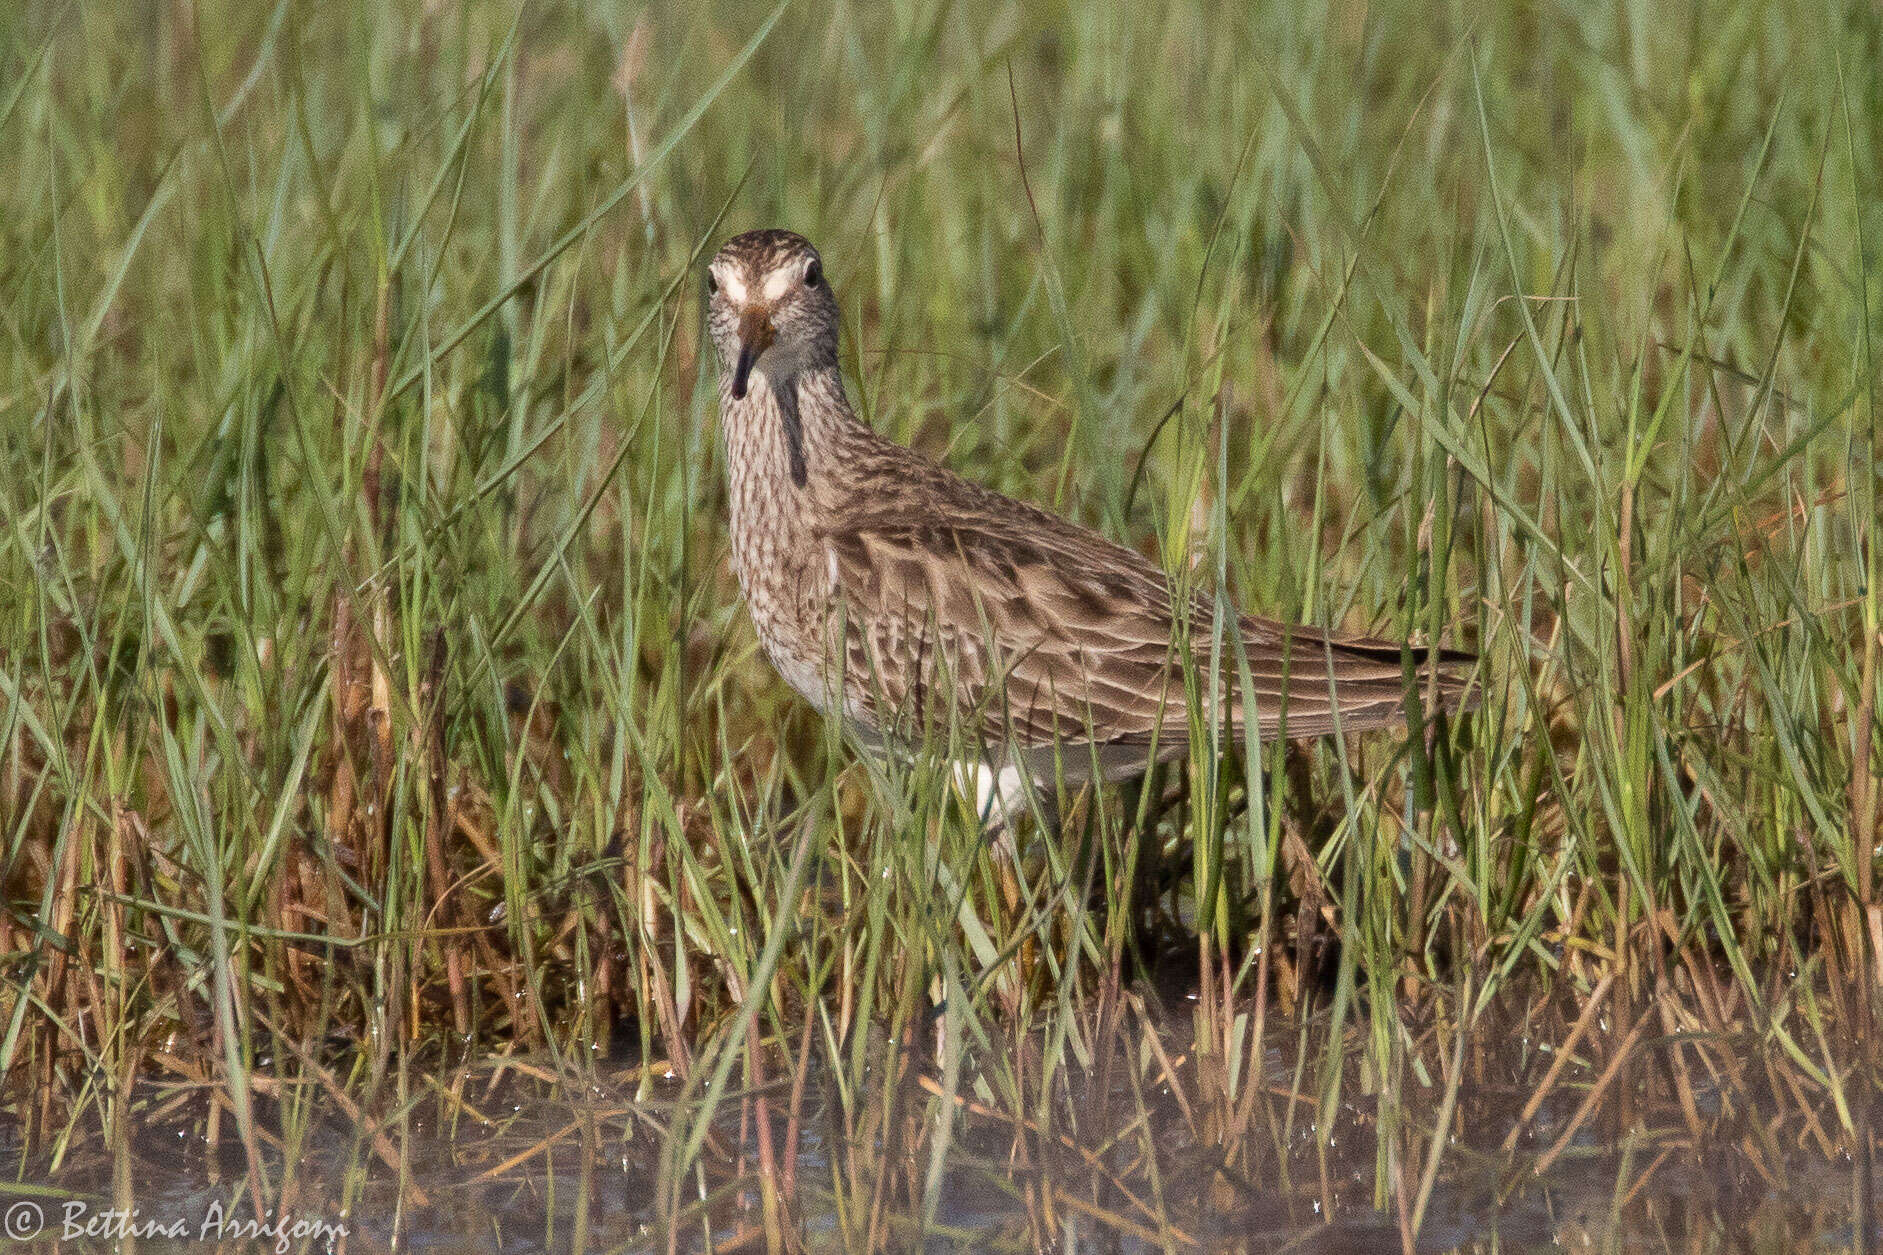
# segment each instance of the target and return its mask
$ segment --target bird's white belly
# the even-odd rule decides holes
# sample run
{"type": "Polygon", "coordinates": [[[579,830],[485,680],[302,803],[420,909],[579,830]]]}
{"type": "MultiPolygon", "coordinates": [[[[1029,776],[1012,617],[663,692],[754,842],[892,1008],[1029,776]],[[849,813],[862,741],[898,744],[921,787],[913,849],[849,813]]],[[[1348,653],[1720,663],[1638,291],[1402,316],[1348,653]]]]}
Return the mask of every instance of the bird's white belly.
{"type": "Polygon", "coordinates": [[[816,660],[784,648],[770,640],[764,641],[767,654],[774,668],[790,687],[812,704],[820,713],[828,713],[832,699],[838,696],[839,679],[828,674],[816,660]]]}

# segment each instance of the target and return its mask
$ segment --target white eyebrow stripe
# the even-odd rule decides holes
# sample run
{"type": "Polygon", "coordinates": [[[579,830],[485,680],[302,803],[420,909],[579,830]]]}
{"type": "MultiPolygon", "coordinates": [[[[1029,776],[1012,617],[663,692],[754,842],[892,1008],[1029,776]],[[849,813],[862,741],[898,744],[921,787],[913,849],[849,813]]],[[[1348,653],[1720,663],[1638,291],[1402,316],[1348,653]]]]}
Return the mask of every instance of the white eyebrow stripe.
{"type": "Polygon", "coordinates": [[[783,269],[772,272],[766,279],[763,290],[763,297],[768,303],[780,299],[791,286],[796,276],[791,269],[783,269]]]}
{"type": "Polygon", "coordinates": [[[716,271],[715,275],[729,299],[735,302],[742,303],[746,300],[746,289],[742,280],[729,269],[722,271],[716,271]]]}

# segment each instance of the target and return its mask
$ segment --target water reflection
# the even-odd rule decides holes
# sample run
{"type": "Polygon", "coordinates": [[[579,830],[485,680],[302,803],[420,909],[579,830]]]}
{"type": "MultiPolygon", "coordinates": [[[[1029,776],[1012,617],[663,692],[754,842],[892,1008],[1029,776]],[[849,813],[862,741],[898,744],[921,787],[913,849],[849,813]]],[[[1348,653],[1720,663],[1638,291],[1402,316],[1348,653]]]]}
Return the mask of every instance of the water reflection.
{"type": "MultiPolygon", "coordinates": [[[[1815,1252],[1853,1249],[1856,1172],[1805,1150],[1782,1162],[1759,1157],[1757,1134],[1697,1146],[1674,1124],[1658,1135],[1651,1117],[1617,1140],[1580,1137],[1538,1177],[1535,1144],[1504,1151],[1493,1110],[1513,1094],[1470,1093],[1470,1136],[1445,1146],[1411,1244],[1406,1241],[1429,1149],[1416,1130],[1432,1113],[1402,1113],[1404,1155],[1380,1155],[1377,1106],[1345,1106],[1323,1139],[1306,1120],[1290,1127],[1288,1148],[1257,1177],[1192,1135],[1182,1115],[1153,1100],[1111,1105],[1112,1127],[1080,1138],[1021,1127],[962,1099],[930,1222],[923,1221],[933,1122],[944,1103],[934,1079],[921,1076],[909,1097],[917,1143],[897,1152],[898,1133],[876,1137],[870,1154],[842,1139],[843,1116],[832,1092],[808,1091],[790,1155],[791,1192],[781,1200],[780,1239],[795,1250],[1064,1251],[1428,1252],[1657,1251],[1815,1252]]],[[[675,1091],[638,1103],[591,1082],[581,1103],[568,1100],[568,1087],[513,1075],[493,1087],[462,1082],[450,1103],[416,1103],[404,1121],[365,1131],[330,1115],[302,1140],[306,1153],[268,1164],[273,1177],[259,1226],[239,1153],[207,1151],[199,1124],[149,1128],[115,1158],[101,1148],[80,1148],[49,1176],[57,1189],[8,1196],[6,1220],[17,1250],[128,1250],[160,1255],[266,1250],[523,1254],[528,1252],[766,1250],[763,1159],[755,1102],[728,1101],[706,1136],[700,1165],[686,1176],[677,1206],[662,1204],[657,1187],[675,1091]],[[36,1208],[43,1227],[25,1228],[36,1208]]],[[[782,1095],[768,1105],[774,1153],[783,1147],[782,1095]]]]}

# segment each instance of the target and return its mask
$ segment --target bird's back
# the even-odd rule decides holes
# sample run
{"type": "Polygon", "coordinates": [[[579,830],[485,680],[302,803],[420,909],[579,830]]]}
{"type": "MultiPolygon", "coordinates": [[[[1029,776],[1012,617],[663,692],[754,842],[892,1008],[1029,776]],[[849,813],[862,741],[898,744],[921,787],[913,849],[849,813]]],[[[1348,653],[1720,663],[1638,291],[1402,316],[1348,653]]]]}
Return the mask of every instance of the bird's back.
{"type": "MultiPolygon", "coordinates": [[[[1406,721],[1407,653],[1397,642],[1337,635],[1243,615],[1218,639],[1212,598],[1184,597],[1181,617],[1169,576],[1140,555],[1049,513],[962,478],[879,437],[856,450],[848,489],[827,512],[817,532],[836,592],[831,613],[842,617],[844,684],[852,717],[876,733],[912,739],[956,724],[992,746],[1061,753],[1070,767],[1096,747],[1112,775],[1142,764],[1154,743],[1160,758],[1180,753],[1188,744],[1186,672],[1217,691],[1237,734],[1311,736],[1392,726],[1406,721]]],[[[1456,709],[1466,694],[1472,658],[1456,651],[1413,648],[1411,657],[1422,687],[1435,679],[1437,704],[1456,709]]]]}

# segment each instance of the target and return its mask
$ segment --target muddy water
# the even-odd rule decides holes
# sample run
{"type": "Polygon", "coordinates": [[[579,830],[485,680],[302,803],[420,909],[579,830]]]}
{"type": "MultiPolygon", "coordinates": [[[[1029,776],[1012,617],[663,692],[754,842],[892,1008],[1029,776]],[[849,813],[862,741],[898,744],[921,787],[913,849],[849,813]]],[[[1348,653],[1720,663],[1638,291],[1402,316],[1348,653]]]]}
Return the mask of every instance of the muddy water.
{"type": "MultiPolygon", "coordinates": [[[[53,1252],[134,1249],[154,1255],[206,1255],[229,1250],[468,1253],[670,1250],[654,1191],[666,1109],[596,1093],[581,1104],[557,1096],[481,1095],[470,1087],[451,1127],[414,1120],[379,1152],[340,1120],[306,1138],[309,1154],[269,1164],[278,1197],[260,1225],[242,1185],[243,1156],[230,1144],[207,1154],[197,1125],[145,1132],[118,1163],[100,1150],[78,1150],[55,1171],[25,1177],[55,1185],[12,1187],[1,1205],[12,1249],[53,1252]],[[404,1203],[394,1165],[409,1179],[404,1203]]],[[[907,1164],[884,1160],[891,1175],[874,1244],[886,1250],[1031,1251],[1044,1225],[1056,1250],[1086,1252],[1177,1250],[1361,1252],[1402,1250],[1406,1216],[1372,1207],[1379,1167],[1372,1112],[1347,1109],[1325,1140],[1311,1127],[1298,1128],[1284,1169],[1259,1182],[1242,1178],[1207,1147],[1186,1144],[1174,1121],[1155,1177],[1120,1158],[1107,1183],[1096,1183],[1080,1158],[1040,1144],[1017,1151],[1011,1128],[969,1113],[958,1122],[932,1225],[920,1223],[926,1145],[907,1164]],[[1171,1229],[1152,1224],[1148,1203],[1162,1191],[1171,1229]]],[[[1521,1155],[1503,1155],[1481,1102],[1469,1138],[1447,1145],[1414,1244],[1419,1252],[1667,1251],[1808,1252],[1856,1249],[1851,1168],[1807,1153],[1788,1163],[1757,1162],[1727,1143],[1700,1152],[1672,1129],[1604,1143],[1593,1135],[1571,1142],[1540,1177],[1521,1155]]],[[[690,1179],[673,1250],[764,1250],[758,1150],[749,1109],[729,1102],[707,1145],[705,1174],[690,1179]]],[[[826,1138],[837,1117],[827,1096],[811,1094],[798,1142],[789,1223],[807,1251],[859,1249],[856,1214],[874,1195],[826,1138]]]]}

